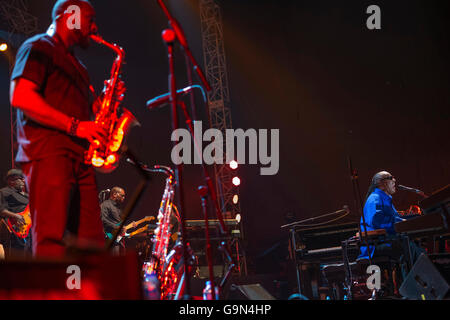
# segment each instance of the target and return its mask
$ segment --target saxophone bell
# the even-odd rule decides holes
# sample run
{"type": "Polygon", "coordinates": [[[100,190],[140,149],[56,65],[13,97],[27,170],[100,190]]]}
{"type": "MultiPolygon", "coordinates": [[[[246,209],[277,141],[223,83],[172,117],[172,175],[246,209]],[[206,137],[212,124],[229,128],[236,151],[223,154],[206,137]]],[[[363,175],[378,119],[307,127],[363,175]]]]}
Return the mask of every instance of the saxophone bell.
{"type": "Polygon", "coordinates": [[[109,173],[115,170],[119,165],[120,160],[121,148],[124,144],[126,135],[132,127],[137,126],[141,126],[139,122],[129,110],[123,107],[123,112],[120,118],[118,119],[117,124],[113,132],[110,137],[107,147],[106,153],[106,157],[100,157],[94,150],[94,155],[92,158],[91,164],[96,168],[96,170],[102,173],[109,173]]]}

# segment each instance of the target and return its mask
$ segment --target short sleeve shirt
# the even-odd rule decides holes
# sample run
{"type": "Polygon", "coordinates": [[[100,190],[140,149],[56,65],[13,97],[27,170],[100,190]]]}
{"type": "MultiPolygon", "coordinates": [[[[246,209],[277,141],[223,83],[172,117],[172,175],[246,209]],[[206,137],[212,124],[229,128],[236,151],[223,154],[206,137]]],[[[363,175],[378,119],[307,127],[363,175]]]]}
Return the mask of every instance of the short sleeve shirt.
{"type": "MultiPolygon", "coordinates": [[[[25,41],[19,49],[11,76],[11,80],[23,78],[33,82],[38,86],[39,92],[49,105],[71,117],[84,121],[91,119],[91,111],[90,80],[86,69],[76,57],[70,53],[61,41],[46,34],[39,34],[25,41]]],[[[62,131],[41,125],[26,117],[21,110],[18,110],[17,127],[18,152],[15,161],[22,162],[36,160],[55,155],[67,155],[82,159],[89,142],[85,140],[70,136],[62,131]]]]}
{"type": "Polygon", "coordinates": [[[24,193],[20,193],[14,189],[10,187],[5,187],[0,190],[0,211],[6,209],[14,213],[18,213],[23,211],[26,207],[29,201],[28,194],[24,193]]]}
{"type": "Polygon", "coordinates": [[[100,205],[101,209],[101,217],[103,224],[105,234],[106,233],[113,233],[115,229],[119,226],[122,220],[121,215],[121,211],[118,205],[116,205],[114,201],[110,199],[106,200],[100,205]]]}

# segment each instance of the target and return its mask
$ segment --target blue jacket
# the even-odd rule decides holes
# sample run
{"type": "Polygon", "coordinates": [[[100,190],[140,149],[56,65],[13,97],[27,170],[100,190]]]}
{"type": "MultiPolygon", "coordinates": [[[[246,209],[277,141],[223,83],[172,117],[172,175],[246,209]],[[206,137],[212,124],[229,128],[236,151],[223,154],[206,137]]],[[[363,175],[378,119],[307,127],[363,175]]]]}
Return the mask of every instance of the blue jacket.
{"type": "MultiPolygon", "coordinates": [[[[392,196],[377,188],[368,196],[363,211],[367,229],[367,231],[378,229],[385,229],[390,236],[396,234],[394,227],[394,224],[402,220],[392,203],[392,196]]],[[[368,258],[367,246],[361,246],[361,255],[357,258],[368,258]]],[[[370,256],[372,258],[375,248],[375,246],[369,246],[370,256]]],[[[362,218],[361,219],[360,224],[362,233],[365,231],[362,218]]]]}

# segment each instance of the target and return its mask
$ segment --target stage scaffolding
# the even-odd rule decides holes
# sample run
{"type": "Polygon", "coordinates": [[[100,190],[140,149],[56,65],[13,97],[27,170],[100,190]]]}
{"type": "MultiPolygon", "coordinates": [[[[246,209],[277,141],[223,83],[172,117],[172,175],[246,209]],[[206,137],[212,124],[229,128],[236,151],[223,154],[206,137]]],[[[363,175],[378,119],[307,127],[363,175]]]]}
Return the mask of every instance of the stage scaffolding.
{"type": "MultiPolygon", "coordinates": [[[[0,16],[3,18],[7,28],[6,33],[3,37],[4,37],[9,46],[13,48],[12,52],[15,52],[18,48],[23,40],[37,32],[37,18],[32,15],[28,12],[28,2],[25,0],[0,0],[0,16]]],[[[16,112],[10,104],[10,128],[11,158],[11,168],[15,168],[15,155],[17,148],[16,121],[16,112]]],[[[8,57],[9,61],[9,72],[11,73],[14,61],[14,56],[10,52],[8,57]]]]}
{"type": "MultiPolygon", "coordinates": [[[[220,130],[225,138],[226,129],[232,129],[232,124],[230,102],[230,96],[228,82],[226,58],[224,42],[222,19],[220,6],[213,0],[199,0],[204,64],[206,77],[211,87],[211,91],[207,93],[210,112],[211,127],[220,130]]],[[[235,218],[238,213],[244,221],[246,217],[242,217],[239,197],[237,203],[233,203],[233,197],[239,196],[239,187],[233,186],[232,179],[236,174],[225,161],[226,152],[223,152],[224,158],[223,164],[215,164],[216,189],[222,205],[222,210],[225,214],[225,217],[235,218]]],[[[243,224],[241,219],[240,228],[240,236],[232,239],[234,239],[231,245],[235,254],[235,259],[238,265],[237,270],[239,274],[247,274],[247,269],[245,253],[242,243],[244,239],[243,224]]]]}

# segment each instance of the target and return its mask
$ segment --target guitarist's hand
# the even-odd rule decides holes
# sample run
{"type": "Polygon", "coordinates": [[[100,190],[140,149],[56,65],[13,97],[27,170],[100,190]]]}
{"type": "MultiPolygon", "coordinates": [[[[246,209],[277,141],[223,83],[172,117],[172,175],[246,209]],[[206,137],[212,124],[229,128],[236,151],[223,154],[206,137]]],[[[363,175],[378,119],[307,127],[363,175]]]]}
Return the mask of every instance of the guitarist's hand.
{"type": "Polygon", "coordinates": [[[19,226],[23,226],[25,224],[25,220],[23,216],[19,214],[16,214],[14,217],[15,221],[18,225],[19,226]]]}

